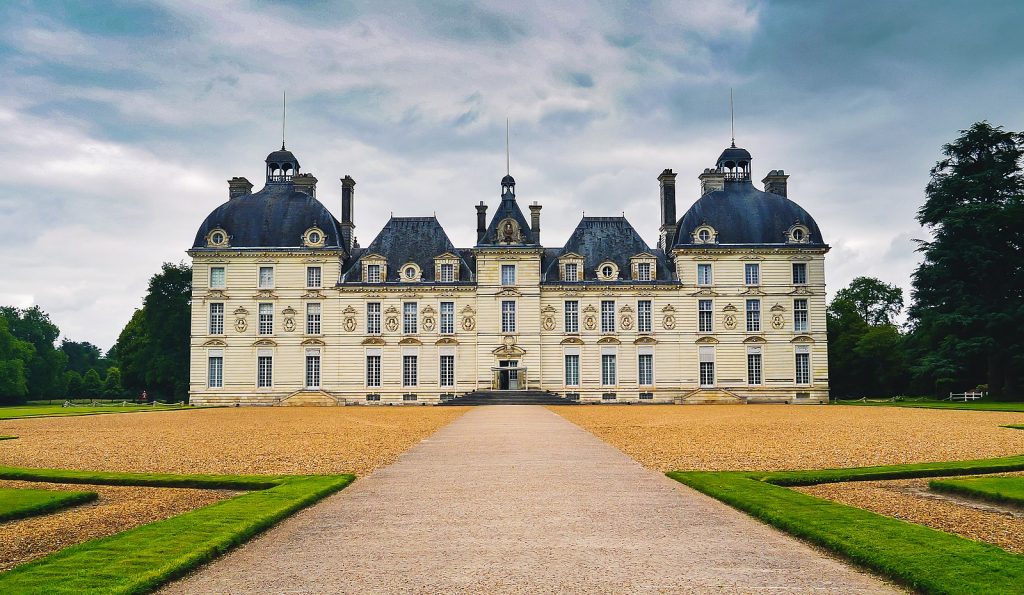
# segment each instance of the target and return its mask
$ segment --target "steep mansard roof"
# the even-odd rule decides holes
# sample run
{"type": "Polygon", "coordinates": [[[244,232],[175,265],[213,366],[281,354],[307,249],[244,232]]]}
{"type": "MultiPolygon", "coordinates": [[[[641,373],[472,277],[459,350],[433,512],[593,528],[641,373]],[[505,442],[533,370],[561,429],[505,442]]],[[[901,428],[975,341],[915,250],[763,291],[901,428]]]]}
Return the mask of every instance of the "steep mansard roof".
{"type": "MultiPolygon", "coordinates": [[[[498,228],[502,221],[510,217],[517,222],[523,237],[523,241],[520,245],[538,245],[536,237],[528,221],[519,207],[515,198],[515,193],[507,192],[503,194],[502,199],[490,222],[489,226],[477,245],[507,245],[500,241],[500,232],[498,228]]],[[[511,176],[506,176],[506,180],[511,180],[511,176]]]]}
{"type": "Polygon", "coordinates": [[[630,258],[645,253],[655,256],[657,260],[656,279],[662,281],[671,279],[672,275],[663,252],[649,247],[632,226],[624,217],[588,217],[584,216],[562,249],[557,249],[550,254],[545,250],[545,271],[544,280],[550,282],[560,281],[558,266],[558,258],[570,253],[578,254],[583,257],[583,281],[597,281],[596,270],[601,263],[612,260],[620,270],[620,280],[630,281],[630,258]]]}
{"type": "Polygon", "coordinates": [[[464,254],[468,251],[456,249],[435,217],[392,217],[369,245],[353,254],[342,277],[342,283],[362,283],[360,259],[371,254],[379,254],[387,260],[387,275],[386,282],[396,282],[400,280],[402,264],[415,263],[421,270],[423,279],[429,282],[435,278],[434,258],[445,253],[452,253],[459,256],[459,279],[464,282],[473,279],[473,271],[464,254]]]}

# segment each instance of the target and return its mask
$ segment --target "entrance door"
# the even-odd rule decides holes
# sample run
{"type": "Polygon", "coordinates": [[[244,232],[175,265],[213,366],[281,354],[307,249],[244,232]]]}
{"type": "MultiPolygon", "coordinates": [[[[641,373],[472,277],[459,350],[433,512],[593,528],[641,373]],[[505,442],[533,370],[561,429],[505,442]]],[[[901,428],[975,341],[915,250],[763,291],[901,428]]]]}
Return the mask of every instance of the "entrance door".
{"type": "Polygon", "coordinates": [[[511,369],[500,371],[499,386],[500,390],[518,390],[519,386],[518,371],[517,366],[518,362],[514,360],[501,360],[498,367],[511,369]]]}

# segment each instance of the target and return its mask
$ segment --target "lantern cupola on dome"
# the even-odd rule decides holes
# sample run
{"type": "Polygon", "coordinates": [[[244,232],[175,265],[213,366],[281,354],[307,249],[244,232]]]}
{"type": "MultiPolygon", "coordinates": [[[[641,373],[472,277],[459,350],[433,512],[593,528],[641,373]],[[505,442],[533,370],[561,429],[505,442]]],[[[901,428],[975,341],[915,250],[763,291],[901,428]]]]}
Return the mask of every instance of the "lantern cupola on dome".
{"type": "Polygon", "coordinates": [[[286,149],[283,141],[281,149],[269,154],[266,159],[266,171],[267,175],[266,179],[267,183],[275,183],[290,182],[293,176],[298,175],[300,167],[297,159],[292,152],[286,149]]]}

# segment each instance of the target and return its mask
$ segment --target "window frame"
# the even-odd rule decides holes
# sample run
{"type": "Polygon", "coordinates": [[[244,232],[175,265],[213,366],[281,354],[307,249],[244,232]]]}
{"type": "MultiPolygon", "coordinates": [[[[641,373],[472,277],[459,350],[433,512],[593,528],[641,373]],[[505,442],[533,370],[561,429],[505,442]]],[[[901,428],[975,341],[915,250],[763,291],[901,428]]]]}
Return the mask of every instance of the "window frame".
{"type": "Polygon", "coordinates": [[[439,307],[440,314],[439,323],[439,333],[443,335],[450,335],[455,334],[455,302],[451,301],[441,301],[439,307]]]}
{"type": "Polygon", "coordinates": [[[319,349],[309,349],[305,351],[304,364],[304,387],[307,389],[322,389],[322,355],[319,349]],[[316,383],[310,381],[315,377],[316,383]]]}
{"type": "Polygon", "coordinates": [[[208,281],[210,289],[217,289],[219,290],[226,289],[226,267],[221,265],[216,266],[211,266],[209,270],[209,277],[208,281]],[[214,271],[220,271],[221,278],[219,284],[214,282],[214,271]]]}
{"type": "Polygon", "coordinates": [[[745,328],[747,333],[762,333],[761,316],[761,299],[747,299],[745,302],[745,320],[746,324],[745,328]]]}
{"type": "Polygon", "coordinates": [[[225,303],[221,302],[210,302],[208,310],[208,335],[225,335],[224,325],[225,321],[225,303]],[[214,311],[219,309],[219,311],[214,311]]]}
{"type": "Polygon", "coordinates": [[[637,305],[637,331],[641,333],[651,333],[653,328],[653,300],[638,300],[637,305]]]}
{"type": "Polygon", "coordinates": [[[698,349],[699,375],[699,386],[702,388],[713,388],[715,385],[716,376],[715,363],[716,355],[714,346],[700,346],[698,349]]]}
{"type": "Polygon", "coordinates": [[[403,353],[402,358],[402,388],[412,388],[418,386],[418,354],[413,354],[403,353]]]}
{"type": "Polygon", "coordinates": [[[403,302],[402,317],[402,330],[404,335],[418,334],[418,302],[403,302]]]}
{"type": "Polygon", "coordinates": [[[653,267],[651,262],[638,262],[637,265],[637,281],[649,281],[653,280],[653,276],[652,271],[653,267]]]}
{"type": "Polygon", "coordinates": [[[257,289],[275,289],[275,267],[271,265],[259,265],[257,269],[257,289]],[[270,271],[269,284],[264,284],[264,278],[263,271],[270,271]]]}
{"type": "Polygon", "coordinates": [[[747,386],[763,386],[763,361],[764,363],[763,350],[759,347],[751,347],[747,349],[747,386]]]}
{"type": "Polygon", "coordinates": [[[794,352],[794,383],[798,386],[809,386],[812,384],[811,371],[811,356],[809,347],[798,345],[794,352]],[[801,372],[801,360],[804,360],[803,379],[801,372]]]}
{"type": "Polygon", "coordinates": [[[321,289],[323,286],[322,276],[323,278],[323,271],[322,266],[316,265],[311,265],[306,267],[306,289],[321,289]],[[315,283],[311,283],[311,277],[315,270],[315,283]]]}
{"type": "Polygon", "coordinates": [[[808,267],[806,262],[794,262],[792,265],[792,285],[807,285],[808,279],[808,267]],[[803,279],[798,281],[798,270],[801,271],[800,275],[803,279]]]}
{"type": "Polygon", "coordinates": [[[804,333],[809,332],[809,300],[805,298],[797,298],[793,300],[793,330],[797,333],[804,333]],[[798,307],[802,304],[802,308],[798,307]]]}
{"type": "Polygon", "coordinates": [[[323,310],[321,302],[309,302],[306,305],[305,335],[315,335],[322,335],[322,316],[323,310]]]}
{"type": "Polygon", "coordinates": [[[516,333],[517,324],[516,315],[516,300],[502,300],[500,305],[501,331],[504,334],[512,334],[516,333]]]}
{"type": "Polygon", "coordinates": [[[575,262],[570,262],[563,265],[563,280],[567,282],[579,282],[579,264],[575,262]],[[570,269],[572,273],[570,276],[570,269]]]}
{"type": "Polygon", "coordinates": [[[601,353],[601,387],[610,387],[617,386],[617,353],[601,353]]]}
{"type": "Polygon", "coordinates": [[[515,264],[502,263],[500,266],[500,284],[504,287],[511,287],[517,285],[517,268],[515,264]],[[510,278],[507,278],[506,274],[510,272],[510,278]]]}
{"type": "Polygon", "coordinates": [[[714,282],[714,272],[712,263],[697,263],[696,268],[696,285],[701,286],[711,286],[714,282]],[[704,275],[702,275],[702,271],[706,271],[706,280],[704,275]]]}
{"type": "Polygon", "coordinates": [[[222,349],[215,352],[212,351],[207,353],[207,389],[219,389],[224,387],[224,357],[222,349]],[[216,370],[214,364],[215,360],[217,363],[216,370]],[[216,377],[216,383],[213,381],[216,377]]]}
{"type": "Polygon", "coordinates": [[[564,386],[569,387],[576,387],[580,386],[580,354],[578,351],[574,353],[566,352],[563,353],[563,378],[564,386]],[[569,364],[573,361],[573,365],[569,364]]]}
{"type": "Polygon", "coordinates": [[[381,302],[366,302],[366,334],[378,335],[381,334],[381,314],[382,306],[381,302]]]}
{"type": "Polygon", "coordinates": [[[366,388],[380,388],[382,379],[382,353],[378,352],[366,352],[364,359],[364,380],[366,388]]]}
{"type": "Polygon", "coordinates": [[[273,382],[273,354],[257,353],[257,361],[256,370],[257,376],[256,389],[272,389],[274,385],[273,382]]]}
{"type": "Polygon", "coordinates": [[[714,309],[713,300],[709,299],[698,299],[698,333],[714,333],[714,309]]]}
{"type": "Polygon", "coordinates": [[[455,355],[448,353],[441,353],[439,356],[439,387],[444,388],[451,388],[455,387],[455,355]],[[446,370],[446,359],[449,363],[449,367],[446,370]]]}
{"type": "Polygon", "coordinates": [[[572,334],[579,334],[579,300],[565,300],[563,304],[564,310],[563,324],[565,333],[572,334]],[[573,306],[570,308],[570,303],[573,306]]]}
{"type": "Polygon", "coordinates": [[[637,375],[638,385],[646,387],[650,386],[654,386],[654,355],[653,351],[647,352],[639,351],[637,355],[637,375]],[[645,378],[645,370],[644,363],[645,359],[647,360],[646,379],[645,378]]]}
{"type": "Polygon", "coordinates": [[[443,283],[452,283],[455,281],[454,264],[450,263],[440,263],[439,280],[443,283]]]}
{"type": "Polygon", "coordinates": [[[601,300],[600,321],[601,334],[612,334],[616,332],[615,317],[615,300],[601,300]],[[610,308],[605,308],[610,305],[610,308]]]}
{"type": "Polygon", "coordinates": [[[760,286],[760,263],[744,263],[744,284],[747,286],[760,286]]]}
{"type": "Polygon", "coordinates": [[[273,303],[263,302],[257,304],[257,334],[263,336],[274,334],[274,318],[273,303]]]}
{"type": "Polygon", "coordinates": [[[366,283],[373,283],[375,284],[383,282],[382,271],[382,265],[377,263],[368,263],[366,266],[366,283]]]}

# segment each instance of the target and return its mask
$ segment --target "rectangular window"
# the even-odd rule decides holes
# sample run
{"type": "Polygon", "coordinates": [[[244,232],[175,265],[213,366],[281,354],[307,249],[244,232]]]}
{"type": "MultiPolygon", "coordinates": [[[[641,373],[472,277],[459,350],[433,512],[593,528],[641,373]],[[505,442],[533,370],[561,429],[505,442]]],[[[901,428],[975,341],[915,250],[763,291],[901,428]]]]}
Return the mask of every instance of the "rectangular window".
{"type": "Polygon", "coordinates": [[[453,387],[455,383],[455,359],[454,355],[441,355],[439,364],[440,372],[440,387],[453,387]]]}
{"type": "Polygon", "coordinates": [[[601,333],[615,333],[615,302],[611,300],[603,300],[601,303],[601,333]]]}
{"type": "Polygon", "coordinates": [[[416,334],[418,326],[417,315],[417,304],[414,302],[403,303],[403,334],[416,334]]]}
{"type": "Polygon", "coordinates": [[[708,346],[701,346],[699,349],[699,363],[700,385],[703,387],[710,387],[714,386],[715,380],[715,354],[714,347],[708,346]]]}
{"type": "Polygon", "coordinates": [[[261,335],[269,335],[273,333],[273,303],[260,303],[258,306],[258,333],[261,335]]]}
{"type": "Polygon", "coordinates": [[[501,284],[504,286],[516,285],[516,266],[512,264],[501,264],[501,284]]]}
{"type": "Polygon", "coordinates": [[[808,299],[794,299],[794,332],[808,332],[808,299]]]}
{"type": "Polygon", "coordinates": [[[366,356],[366,387],[377,387],[381,386],[381,355],[377,353],[368,353],[366,356]]]}
{"type": "Polygon", "coordinates": [[[808,346],[798,346],[795,355],[795,380],[797,385],[810,385],[810,355],[808,346]]]}
{"type": "Polygon", "coordinates": [[[637,279],[640,281],[651,281],[651,263],[638,263],[637,268],[637,279]]]}
{"type": "Polygon", "coordinates": [[[807,263],[792,263],[792,281],[794,285],[801,285],[807,283],[807,263]]]}
{"type": "Polygon", "coordinates": [[[378,302],[369,302],[367,305],[366,332],[369,334],[379,334],[381,331],[381,304],[378,302]]]}
{"type": "Polygon", "coordinates": [[[565,386],[579,386],[579,353],[566,353],[564,356],[565,386]]]}
{"type": "Polygon", "coordinates": [[[366,268],[367,274],[366,283],[379,283],[382,281],[381,274],[381,265],[377,264],[368,264],[366,268]]]}
{"type": "Polygon", "coordinates": [[[698,301],[698,331],[704,333],[709,333],[713,332],[713,301],[711,300],[702,299],[698,301]]]}
{"type": "Polygon", "coordinates": [[[446,283],[454,282],[454,264],[441,264],[440,271],[440,281],[446,283]]]}
{"type": "Polygon", "coordinates": [[[224,289],[226,285],[225,267],[210,267],[210,276],[209,285],[211,289],[224,289]]]}
{"type": "Polygon", "coordinates": [[[644,333],[648,333],[652,331],[652,302],[649,300],[639,300],[638,303],[637,318],[638,332],[644,333]]]}
{"type": "Polygon", "coordinates": [[[501,329],[503,333],[512,333],[516,332],[516,305],[515,301],[506,300],[501,302],[501,329]]]}
{"type": "Polygon", "coordinates": [[[712,271],[712,265],[709,263],[701,263],[697,265],[697,285],[711,285],[713,280],[712,271]]]}
{"type": "Polygon", "coordinates": [[[260,353],[257,358],[257,388],[270,388],[273,384],[273,355],[260,353]]]}
{"type": "Polygon", "coordinates": [[[211,303],[209,307],[209,334],[215,335],[224,334],[224,303],[211,303]]]}
{"type": "Polygon", "coordinates": [[[454,302],[440,302],[440,334],[454,334],[454,302]]]}
{"type": "Polygon", "coordinates": [[[321,332],[321,304],[317,303],[307,304],[306,321],[306,334],[311,335],[319,335],[321,332]]]}
{"type": "Polygon", "coordinates": [[[578,271],[578,263],[566,263],[564,266],[564,280],[570,282],[576,282],[579,280],[578,271]]]}
{"type": "Polygon", "coordinates": [[[322,268],[319,266],[311,266],[306,268],[306,284],[307,288],[321,288],[322,284],[322,268]]]}
{"type": "Polygon", "coordinates": [[[761,332],[760,300],[755,299],[746,300],[746,328],[747,332],[761,332]]]}
{"type": "Polygon", "coordinates": [[[748,385],[762,385],[762,352],[760,347],[748,348],[747,357],[747,379],[748,385]]]}
{"type": "Polygon", "coordinates": [[[418,355],[403,355],[403,387],[413,387],[417,385],[418,373],[418,355]]]}
{"type": "Polygon", "coordinates": [[[223,388],[223,352],[219,350],[215,351],[211,350],[208,354],[208,388],[223,388]]]}
{"type": "Polygon", "coordinates": [[[319,350],[308,350],[305,359],[305,376],[307,388],[319,388],[321,381],[321,358],[319,350]]]}
{"type": "Polygon", "coordinates": [[[602,354],[602,385],[608,386],[612,386],[616,384],[616,354],[602,354]]]}
{"type": "Polygon", "coordinates": [[[565,307],[564,324],[566,333],[579,333],[579,302],[575,300],[569,300],[564,303],[565,307]]]}
{"type": "Polygon", "coordinates": [[[264,289],[273,288],[274,284],[274,271],[273,267],[265,266],[260,266],[259,270],[258,287],[264,289]]]}
{"type": "Polygon", "coordinates": [[[759,263],[745,263],[745,285],[759,285],[760,280],[759,269],[759,263]]]}
{"type": "Polygon", "coordinates": [[[640,353],[638,356],[638,383],[643,386],[648,386],[653,385],[653,353],[640,353]]]}

